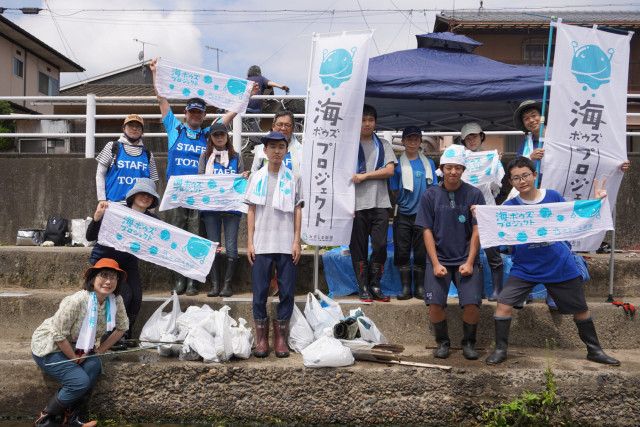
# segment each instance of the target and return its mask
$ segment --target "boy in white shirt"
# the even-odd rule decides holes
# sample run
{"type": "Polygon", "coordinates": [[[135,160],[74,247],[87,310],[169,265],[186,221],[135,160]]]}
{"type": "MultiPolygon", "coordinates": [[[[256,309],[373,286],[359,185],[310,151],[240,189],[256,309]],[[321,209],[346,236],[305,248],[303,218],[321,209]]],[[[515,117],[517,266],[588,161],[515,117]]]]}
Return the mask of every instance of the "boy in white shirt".
{"type": "Polygon", "coordinates": [[[250,176],[247,190],[246,203],[250,205],[247,216],[248,232],[247,255],[252,266],[253,302],[253,314],[256,331],[256,347],[253,354],[257,357],[267,357],[269,352],[268,338],[269,334],[268,314],[266,308],[272,263],[275,263],[278,275],[279,303],[277,309],[277,318],[273,320],[274,335],[273,346],[277,357],[289,357],[288,345],[289,321],[293,310],[296,275],[296,265],[300,259],[301,251],[300,238],[303,200],[300,177],[295,177],[291,170],[283,166],[283,160],[287,153],[288,141],[282,133],[273,131],[261,139],[269,163],[250,176]]]}

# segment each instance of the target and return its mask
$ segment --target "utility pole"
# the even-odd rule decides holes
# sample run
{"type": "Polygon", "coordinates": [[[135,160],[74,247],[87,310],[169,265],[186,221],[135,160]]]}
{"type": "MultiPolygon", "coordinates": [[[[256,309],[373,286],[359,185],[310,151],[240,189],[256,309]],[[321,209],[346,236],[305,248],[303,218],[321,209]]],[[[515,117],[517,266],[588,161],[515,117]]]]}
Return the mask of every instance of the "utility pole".
{"type": "Polygon", "coordinates": [[[134,38],[133,41],[137,42],[142,44],[142,50],[139,52],[138,57],[138,58],[141,62],[144,61],[145,53],[145,45],[158,46],[157,44],[152,43],[134,38]]]}
{"type": "Polygon", "coordinates": [[[218,72],[220,71],[219,62],[219,54],[222,53],[226,53],[226,51],[224,51],[218,48],[206,45],[204,47],[209,50],[215,50],[216,52],[216,71],[218,72]]]}

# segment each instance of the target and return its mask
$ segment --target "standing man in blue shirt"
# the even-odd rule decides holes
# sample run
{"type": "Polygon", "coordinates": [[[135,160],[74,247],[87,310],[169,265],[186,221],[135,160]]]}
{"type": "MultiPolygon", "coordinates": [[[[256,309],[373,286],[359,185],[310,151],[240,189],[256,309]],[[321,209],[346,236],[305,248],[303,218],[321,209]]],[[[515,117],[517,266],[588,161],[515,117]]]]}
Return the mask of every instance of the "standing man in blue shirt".
{"type": "Polygon", "coordinates": [[[475,348],[477,328],[480,315],[479,309],[482,299],[482,276],[480,272],[478,253],[480,247],[478,229],[475,218],[471,214],[471,206],[484,204],[484,198],[480,190],[461,180],[465,167],[465,148],[459,145],[451,145],[445,150],[440,159],[440,169],[444,177],[440,185],[428,188],[421,198],[416,219],[416,225],[424,229],[423,236],[428,256],[425,271],[425,302],[429,307],[429,318],[433,328],[437,345],[433,355],[437,358],[445,358],[449,356],[450,344],[445,309],[447,305],[448,290],[452,280],[458,291],[460,305],[463,309],[463,337],[462,344],[463,356],[471,361],[479,358],[475,348]]]}
{"type": "MultiPolygon", "coordinates": [[[[167,99],[159,95],[156,91],[163,122],[168,138],[167,181],[171,176],[190,175],[197,175],[199,158],[206,149],[210,127],[202,127],[206,116],[206,102],[199,98],[192,98],[188,100],[185,109],[185,123],[176,118],[167,99]]],[[[195,234],[199,234],[199,210],[179,207],[172,209],[168,222],[180,228],[195,234]]],[[[177,294],[197,295],[199,289],[192,279],[176,274],[176,281],[174,289],[177,294]]],[[[232,121],[237,113],[229,112],[220,121],[226,126],[232,121]]],[[[157,59],[150,63],[155,89],[156,69],[157,59]]]]}
{"type": "MultiPolygon", "coordinates": [[[[486,359],[486,363],[492,365],[504,362],[507,357],[508,338],[513,305],[523,300],[537,283],[543,283],[555,302],[560,313],[573,315],[580,337],[587,347],[587,359],[601,364],[620,365],[619,361],[607,355],[601,348],[591,316],[586,302],[583,279],[577,266],[576,261],[567,242],[550,242],[514,245],[512,258],[513,265],[506,283],[499,295],[494,319],[496,344],[493,353],[486,359]]],[[[535,188],[536,175],[534,162],[524,157],[518,157],[509,163],[507,169],[511,182],[520,195],[507,201],[503,205],[531,205],[564,202],[564,198],[555,190],[535,188]]],[[[596,197],[606,197],[606,191],[596,187],[596,197]]]]}
{"type": "Polygon", "coordinates": [[[394,218],[393,227],[394,251],[394,264],[399,268],[403,293],[397,296],[397,300],[405,300],[412,297],[412,271],[410,259],[413,249],[413,278],[414,286],[413,297],[424,300],[424,281],[426,257],[422,228],[416,226],[415,221],[420,199],[428,186],[437,185],[436,169],[433,161],[420,152],[420,147],[422,140],[422,132],[417,126],[408,126],[402,132],[402,142],[406,150],[401,156],[392,176],[388,182],[397,204],[397,213],[394,218]]]}

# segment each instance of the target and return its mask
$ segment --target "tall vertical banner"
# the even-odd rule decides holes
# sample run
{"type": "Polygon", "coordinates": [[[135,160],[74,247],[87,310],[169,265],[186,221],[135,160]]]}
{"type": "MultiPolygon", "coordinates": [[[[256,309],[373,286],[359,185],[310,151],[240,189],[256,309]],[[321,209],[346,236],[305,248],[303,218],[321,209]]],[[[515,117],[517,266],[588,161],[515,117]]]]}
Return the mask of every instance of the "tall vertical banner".
{"type": "MultiPolygon", "coordinates": [[[[626,132],[627,90],[631,34],[621,35],[599,30],[595,27],[585,28],[558,23],[554,59],[548,122],[545,134],[542,187],[556,189],[568,200],[579,200],[591,198],[594,194],[594,180],[606,178],[606,187],[611,208],[615,210],[615,202],[623,174],[619,167],[626,159],[626,132]]],[[[596,235],[571,242],[574,250],[591,251],[598,248],[604,236],[603,232],[596,235]]]]}
{"type": "Polygon", "coordinates": [[[356,166],[369,57],[368,52],[372,33],[368,31],[337,34],[313,34],[305,122],[302,170],[303,193],[305,200],[302,223],[302,239],[308,244],[325,246],[347,244],[350,238],[355,206],[355,187],[351,180],[356,166]]]}

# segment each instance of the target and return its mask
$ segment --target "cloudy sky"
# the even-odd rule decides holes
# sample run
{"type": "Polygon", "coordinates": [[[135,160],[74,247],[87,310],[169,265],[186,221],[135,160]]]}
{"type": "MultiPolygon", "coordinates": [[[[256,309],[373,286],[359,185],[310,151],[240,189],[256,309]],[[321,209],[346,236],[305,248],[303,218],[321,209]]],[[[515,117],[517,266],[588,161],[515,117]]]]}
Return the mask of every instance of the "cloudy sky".
{"type": "MultiPolygon", "coordinates": [[[[425,0],[249,0],[238,1],[139,0],[135,2],[118,0],[103,1],[89,0],[8,1],[0,0],[0,7],[12,8],[35,7],[45,9],[37,15],[25,15],[15,10],[6,10],[3,15],[84,67],[86,73],[64,73],[61,79],[62,86],[136,63],[142,47],[134,38],[145,42],[145,59],[160,56],[178,62],[216,70],[216,52],[206,46],[220,49],[220,72],[243,77],[251,64],[260,65],[265,76],[274,81],[289,85],[295,94],[304,94],[312,33],[374,28],[374,43],[371,48],[370,56],[416,47],[415,35],[432,31],[436,12],[479,8],[480,0],[447,0],[438,2],[425,0]]],[[[484,8],[488,10],[512,10],[515,6],[528,8],[523,12],[544,15],[546,10],[640,10],[639,1],[543,0],[539,3],[498,0],[484,0],[484,8]]]]}

